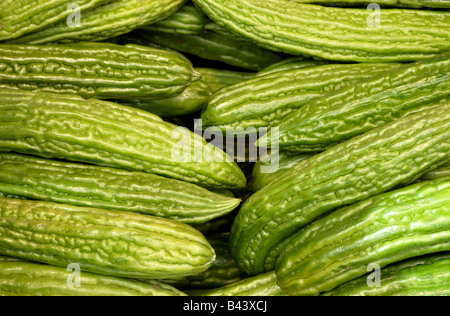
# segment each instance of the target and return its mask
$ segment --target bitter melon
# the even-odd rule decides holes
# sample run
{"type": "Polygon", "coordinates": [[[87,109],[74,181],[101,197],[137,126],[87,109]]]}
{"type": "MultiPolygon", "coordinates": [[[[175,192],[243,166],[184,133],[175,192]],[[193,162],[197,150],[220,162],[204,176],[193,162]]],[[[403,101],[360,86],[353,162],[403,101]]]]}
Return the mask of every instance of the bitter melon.
{"type": "Polygon", "coordinates": [[[211,23],[207,24],[205,27],[205,29],[213,32],[225,38],[233,39],[233,40],[241,42],[242,41],[249,43],[251,43],[251,41],[249,41],[241,36],[234,34],[236,33],[231,32],[226,28],[218,24],[211,21],[211,23]]]}
{"type": "Polygon", "coordinates": [[[72,263],[78,263],[80,271],[120,277],[146,279],[159,279],[180,277],[200,273],[208,269],[215,260],[214,250],[202,234],[190,226],[170,219],[129,212],[121,212],[49,202],[0,198],[0,255],[15,257],[35,262],[64,267],[72,263]]]}
{"type": "MultiPolygon", "coordinates": [[[[285,173],[294,168],[298,164],[317,153],[307,153],[299,154],[292,152],[280,151],[276,151],[270,154],[270,152],[262,156],[254,165],[250,182],[249,182],[248,187],[251,191],[256,192],[269,183],[280,177],[285,173]]],[[[450,165],[446,164],[429,172],[414,182],[419,182],[425,180],[431,180],[436,178],[450,176],[450,165]]]]}
{"type": "Polygon", "coordinates": [[[282,249],[295,233],[321,216],[336,209],[393,189],[405,183],[409,183],[448,162],[450,158],[450,102],[437,107],[426,109],[399,119],[344,142],[301,162],[279,179],[262,188],[247,199],[241,207],[233,223],[231,234],[231,247],[233,256],[238,264],[248,273],[257,274],[274,268],[276,259],[282,249]]]}
{"type": "Polygon", "coordinates": [[[245,71],[240,71],[225,69],[209,68],[201,67],[197,67],[196,70],[201,74],[201,78],[210,86],[212,93],[214,93],[219,90],[227,86],[235,84],[252,78],[255,76],[255,72],[245,71]]]}
{"type": "Polygon", "coordinates": [[[223,63],[226,65],[232,66],[251,71],[257,71],[261,70],[277,61],[281,60],[281,56],[274,52],[261,48],[250,42],[237,40],[233,38],[224,37],[212,31],[205,31],[205,33],[194,35],[171,34],[160,32],[152,32],[140,29],[134,32],[144,39],[152,43],[160,45],[207,60],[210,60],[223,63]]]}
{"type": "Polygon", "coordinates": [[[265,68],[257,73],[257,76],[261,76],[279,72],[291,71],[292,70],[312,67],[329,64],[334,62],[324,60],[307,58],[299,56],[295,56],[293,57],[288,57],[265,68]]]}
{"type": "Polygon", "coordinates": [[[133,172],[117,169],[41,158],[10,153],[0,153],[0,196],[18,196],[29,199],[48,201],[73,205],[139,213],[173,219],[188,224],[201,224],[228,214],[239,206],[240,200],[235,198],[216,193],[190,183],[143,172],[133,172]]]}
{"type": "Polygon", "coordinates": [[[202,12],[197,9],[192,3],[188,2],[179,9],[174,13],[166,18],[158,22],[147,25],[141,28],[148,31],[165,32],[163,33],[177,34],[194,35],[203,33],[207,24],[211,23],[211,20],[202,12]]]}
{"type": "Polygon", "coordinates": [[[171,286],[155,280],[149,280],[145,282],[136,281],[136,280],[96,274],[83,271],[79,271],[79,274],[74,273],[70,265],[68,268],[29,262],[0,262],[0,296],[186,296],[186,294],[171,286]]]}
{"type": "Polygon", "coordinates": [[[64,21],[74,14],[81,14],[91,9],[96,8],[113,0],[80,0],[75,2],[70,0],[55,0],[51,1],[45,0],[32,1],[26,0],[3,0],[0,4],[0,41],[10,40],[32,32],[39,31],[61,21],[64,21]]]}
{"type": "Polygon", "coordinates": [[[205,187],[226,189],[245,188],[246,178],[242,171],[226,153],[209,143],[203,138],[187,129],[165,121],[149,112],[111,102],[92,99],[86,100],[78,96],[14,90],[0,90],[0,151],[15,152],[49,158],[64,159],[72,161],[135,171],[143,171],[200,185],[205,187]]]}
{"type": "Polygon", "coordinates": [[[410,62],[433,56],[450,50],[450,11],[396,9],[383,8],[379,21],[375,12],[364,9],[327,7],[319,5],[298,3],[287,0],[193,0],[196,5],[215,22],[236,34],[248,39],[269,50],[295,55],[315,56],[328,60],[362,62],[410,62]]]}
{"type": "Polygon", "coordinates": [[[377,271],[370,271],[373,275],[366,275],[346,283],[330,291],[320,294],[323,296],[405,296],[450,296],[450,285],[450,252],[442,252],[423,256],[415,257],[395,263],[377,271]],[[375,275],[379,272],[379,276],[375,275]]]}
{"type": "MultiPolygon", "coordinates": [[[[275,126],[279,128],[276,131],[279,148],[290,151],[322,151],[336,144],[361,134],[371,129],[427,107],[433,107],[447,99],[450,95],[450,52],[435,57],[403,66],[361,81],[331,93],[321,98],[312,100],[300,109],[293,112],[286,116],[275,126]]],[[[270,131],[258,140],[258,146],[264,147],[273,145],[270,131]]]]}
{"type": "Polygon", "coordinates": [[[74,93],[86,98],[115,99],[138,97],[157,99],[175,96],[183,92],[191,82],[200,79],[200,74],[196,72],[188,60],[168,51],[136,45],[120,45],[108,43],[90,43],[86,42],[75,44],[30,45],[0,45],[0,87],[9,87],[35,91],[42,91],[56,93],[74,93]]]}
{"type": "Polygon", "coordinates": [[[281,177],[283,173],[288,171],[304,160],[313,156],[313,153],[297,154],[290,152],[282,152],[276,151],[274,152],[269,152],[263,155],[254,165],[252,170],[251,179],[248,186],[250,191],[256,192],[273,181],[281,177]]]}
{"type": "Polygon", "coordinates": [[[320,100],[326,95],[347,86],[351,87],[359,81],[398,68],[401,64],[393,63],[360,63],[358,64],[331,64],[271,73],[264,75],[259,75],[253,78],[224,88],[214,94],[204,107],[201,115],[203,128],[216,127],[224,131],[228,128],[242,127],[244,134],[248,128],[260,129],[278,125],[284,117],[316,99],[320,100]]]}
{"type": "Polygon", "coordinates": [[[40,31],[25,35],[7,42],[11,43],[22,44],[71,43],[85,41],[102,41],[128,33],[136,29],[164,19],[174,13],[186,3],[186,0],[115,0],[87,12],[82,12],[79,25],[68,25],[66,21],[61,22],[44,29],[40,31]]]}
{"type": "Polygon", "coordinates": [[[320,219],[294,235],[281,253],[276,264],[276,274],[279,286],[290,295],[316,295],[333,289],[366,274],[368,269],[375,265],[381,269],[388,265],[413,257],[444,251],[450,251],[450,178],[442,178],[423,182],[375,196],[368,199],[340,209],[320,219]]]}
{"type": "Polygon", "coordinates": [[[200,111],[212,95],[212,91],[209,84],[203,79],[192,82],[181,94],[169,98],[159,99],[149,99],[143,98],[115,100],[115,102],[128,106],[134,107],[151,112],[159,116],[166,118],[181,116],[192,114],[200,111]]]}

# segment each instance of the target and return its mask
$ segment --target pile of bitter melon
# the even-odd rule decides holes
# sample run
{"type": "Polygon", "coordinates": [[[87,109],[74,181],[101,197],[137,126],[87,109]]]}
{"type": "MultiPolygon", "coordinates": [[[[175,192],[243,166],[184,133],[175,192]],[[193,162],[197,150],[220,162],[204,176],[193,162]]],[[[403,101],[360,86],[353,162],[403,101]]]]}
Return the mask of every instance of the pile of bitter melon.
{"type": "Polygon", "coordinates": [[[1,0],[0,5],[0,295],[265,296],[450,295],[450,2],[446,0],[190,0],[1,0]]]}

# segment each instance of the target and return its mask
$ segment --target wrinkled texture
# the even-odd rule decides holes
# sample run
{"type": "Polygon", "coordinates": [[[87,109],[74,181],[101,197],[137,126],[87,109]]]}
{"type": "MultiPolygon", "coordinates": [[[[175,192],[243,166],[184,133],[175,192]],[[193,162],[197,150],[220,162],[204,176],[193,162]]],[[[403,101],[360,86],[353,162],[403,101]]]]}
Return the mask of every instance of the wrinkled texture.
{"type": "Polygon", "coordinates": [[[86,98],[109,99],[137,97],[144,97],[152,99],[159,99],[175,96],[183,92],[192,81],[198,80],[200,76],[193,68],[190,62],[174,53],[163,50],[135,45],[120,45],[105,43],[87,43],[48,45],[0,45],[0,87],[56,93],[73,93],[86,98]]]}
{"type": "Polygon", "coordinates": [[[20,200],[16,199],[0,198],[0,254],[52,265],[66,267],[71,263],[79,263],[81,271],[121,277],[155,279],[177,277],[196,274],[207,270],[215,259],[215,252],[204,236],[194,228],[176,221],[158,217],[127,212],[120,212],[91,208],[87,208],[49,202],[20,200]]]}
{"type": "Polygon", "coordinates": [[[322,296],[417,296],[430,296],[434,297],[450,295],[450,289],[448,285],[450,284],[450,251],[440,253],[410,258],[390,265],[380,270],[380,275],[379,286],[368,286],[368,278],[366,275],[346,283],[330,291],[323,293],[322,296]]]}
{"type": "Polygon", "coordinates": [[[149,31],[166,32],[164,33],[177,34],[194,35],[203,33],[207,24],[211,22],[211,21],[205,14],[201,12],[194,6],[190,2],[184,5],[174,13],[169,16],[161,21],[144,26],[141,28],[149,31]]]}
{"type": "Polygon", "coordinates": [[[274,151],[262,156],[255,164],[253,167],[251,178],[248,188],[254,192],[258,191],[271,182],[276,180],[283,176],[283,173],[288,172],[298,164],[314,155],[314,153],[309,153],[296,155],[295,153],[274,151]]]}
{"type": "Polygon", "coordinates": [[[115,0],[97,8],[82,13],[79,27],[71,27],[65,21],[52,26],[43,30],[20,37],[20,38],[9,41],[10,43],[29,44],[68,43],[87,41],[101,41],[128,33],[137,28],[153,23],[157,22],[169,16],[175,12],[186,3],[186,0],[115,0]]]}
{"type": "Polygon", "coordinates": [[[261,75],[224,88],[213,95],[206,104],[201,114],[202,122],[204,127],[217,127],[224,131],[228,128],[244,128],[242,129],[264,128],[275,126],[289,114],[316,100],[324,98],[327,94],[345,87],[352,86],[360,81],[399,67],[397,63],[381,64],[363,63],[359,64],[333,64],[289,70],[278,72],[269,71],[267,75],[261,75]]]}
{"type": "Polygon", "coordinates": [[[429,57],[450,50],[450,12],[444,11],[411,10],[403,9],[383,9],[378,26],[372,12],[366,9],[334,8],[293,2],[288,0],[193,0],[211,19],[234,33],[254,42],[260,46],[270,50],[296,55],[315,56],[326,59],[340,61],[371,62],[397,62],[414,61],[429,57]]]}
{"type": "MultiPolygon", "coordinates": [[[[358,82],[316,99],[312,100],[299,109],[286,116],[276,125],[278,146],[283,150],[302,152],[323,150],[389,122],[423,109],[433,107],[447,101],[450,95],[450,52],[435,57],[403,66],[358,82]]],[[[271,131],[258,140],[258,146],[271,146],[271,131]]]]}
{"type": "Polygon", "coordinates": [[[203,58],[203,59],[221,62],[244,70],[257,71],[261,70],[275,62],[279,61],[281,57],[275,53],[261,48],[250,42],[237,40],[232,38],[225,37],[207,29],[204,33],[196,35],[170,34],[162,32],[152,32],[145,30],[139,30],[134,32],[140,37],[154,44],[158,45],[203,58]]]}
{"type": "Polygon", "coordinates": [[[9,90],[0,90],[0,150],[39,156],[45,158],[56,158],[108,167],[137,171],[143,171],[200,185],[205,187],[230,189],[246,187],[246,178],[242,171],[228,155],[217,147],[207,143],[205,139],[189,130],[164,121],[152,113],[110,102],[92,99],[86,100],[74,95],[65,95],[9,90]]]}
{"type": "Polygon", "coordinates": [[[234,221],[231,232],[231,247],[233,256],[237,262],[246,272],[254,274],[273,269],[277,258],[281,250],[293,235],[302,228],[323,215],[343,206],[357,202],[393,189],[398,186],[418,179],[425,174],[448,162],[450,158],[450,102],[438,107],[424,110],[387,124],[340,144],[301,162],[290,171],[252,195],[242,205],[234,221]]]}
{"type": "Polygon", "coordinates": [[[85,272],[80,273],[80,286],[69,286],[68,281],[73,271],[65,268],[35,263],[17,262],[0,262],[0,296],[186,296],[186,294],[169,285],[153,280],[149,280],[145,283],[130,279],[102,275],[85,272]]]}
{"type": "Polygon", "coordinates": [[[423,182],[379,195],[343,208],[318,220],[296,234],[282,251],[276,263],[276,274],[279,286],[289,295],[316,295],[332,289],[366,274],[369,266],[375,264],[381,268],[393,263],[409,258],[442,251],[450,251],[450,178],[442,178],[433,181],[423,182]]]}
{"type": "Polygon", "coordinates": [[[2,0],[0,4],[0,41],[3,41],[17,38],[26,34],[41,30],[70,17],[73,14],[77,12],[73,9],[71,9],[71,5],[76,4],[79,13],[95,8],[113,0],[80,0],[75,3],[71,0],[2,0]]]}
{"type": "Polygon", "coordinates": [[[55,202],[59,203],[121,211],[133,212],[173,219],[188,224],[201,224],[229,213],[239,206],[240,200],[210,191],[202,187],[190,183],[143,172],[133,172],[84,164],[79,164],[8,153],[0,153],[0,196],[16,195],[30,199],[55,202]]]}

